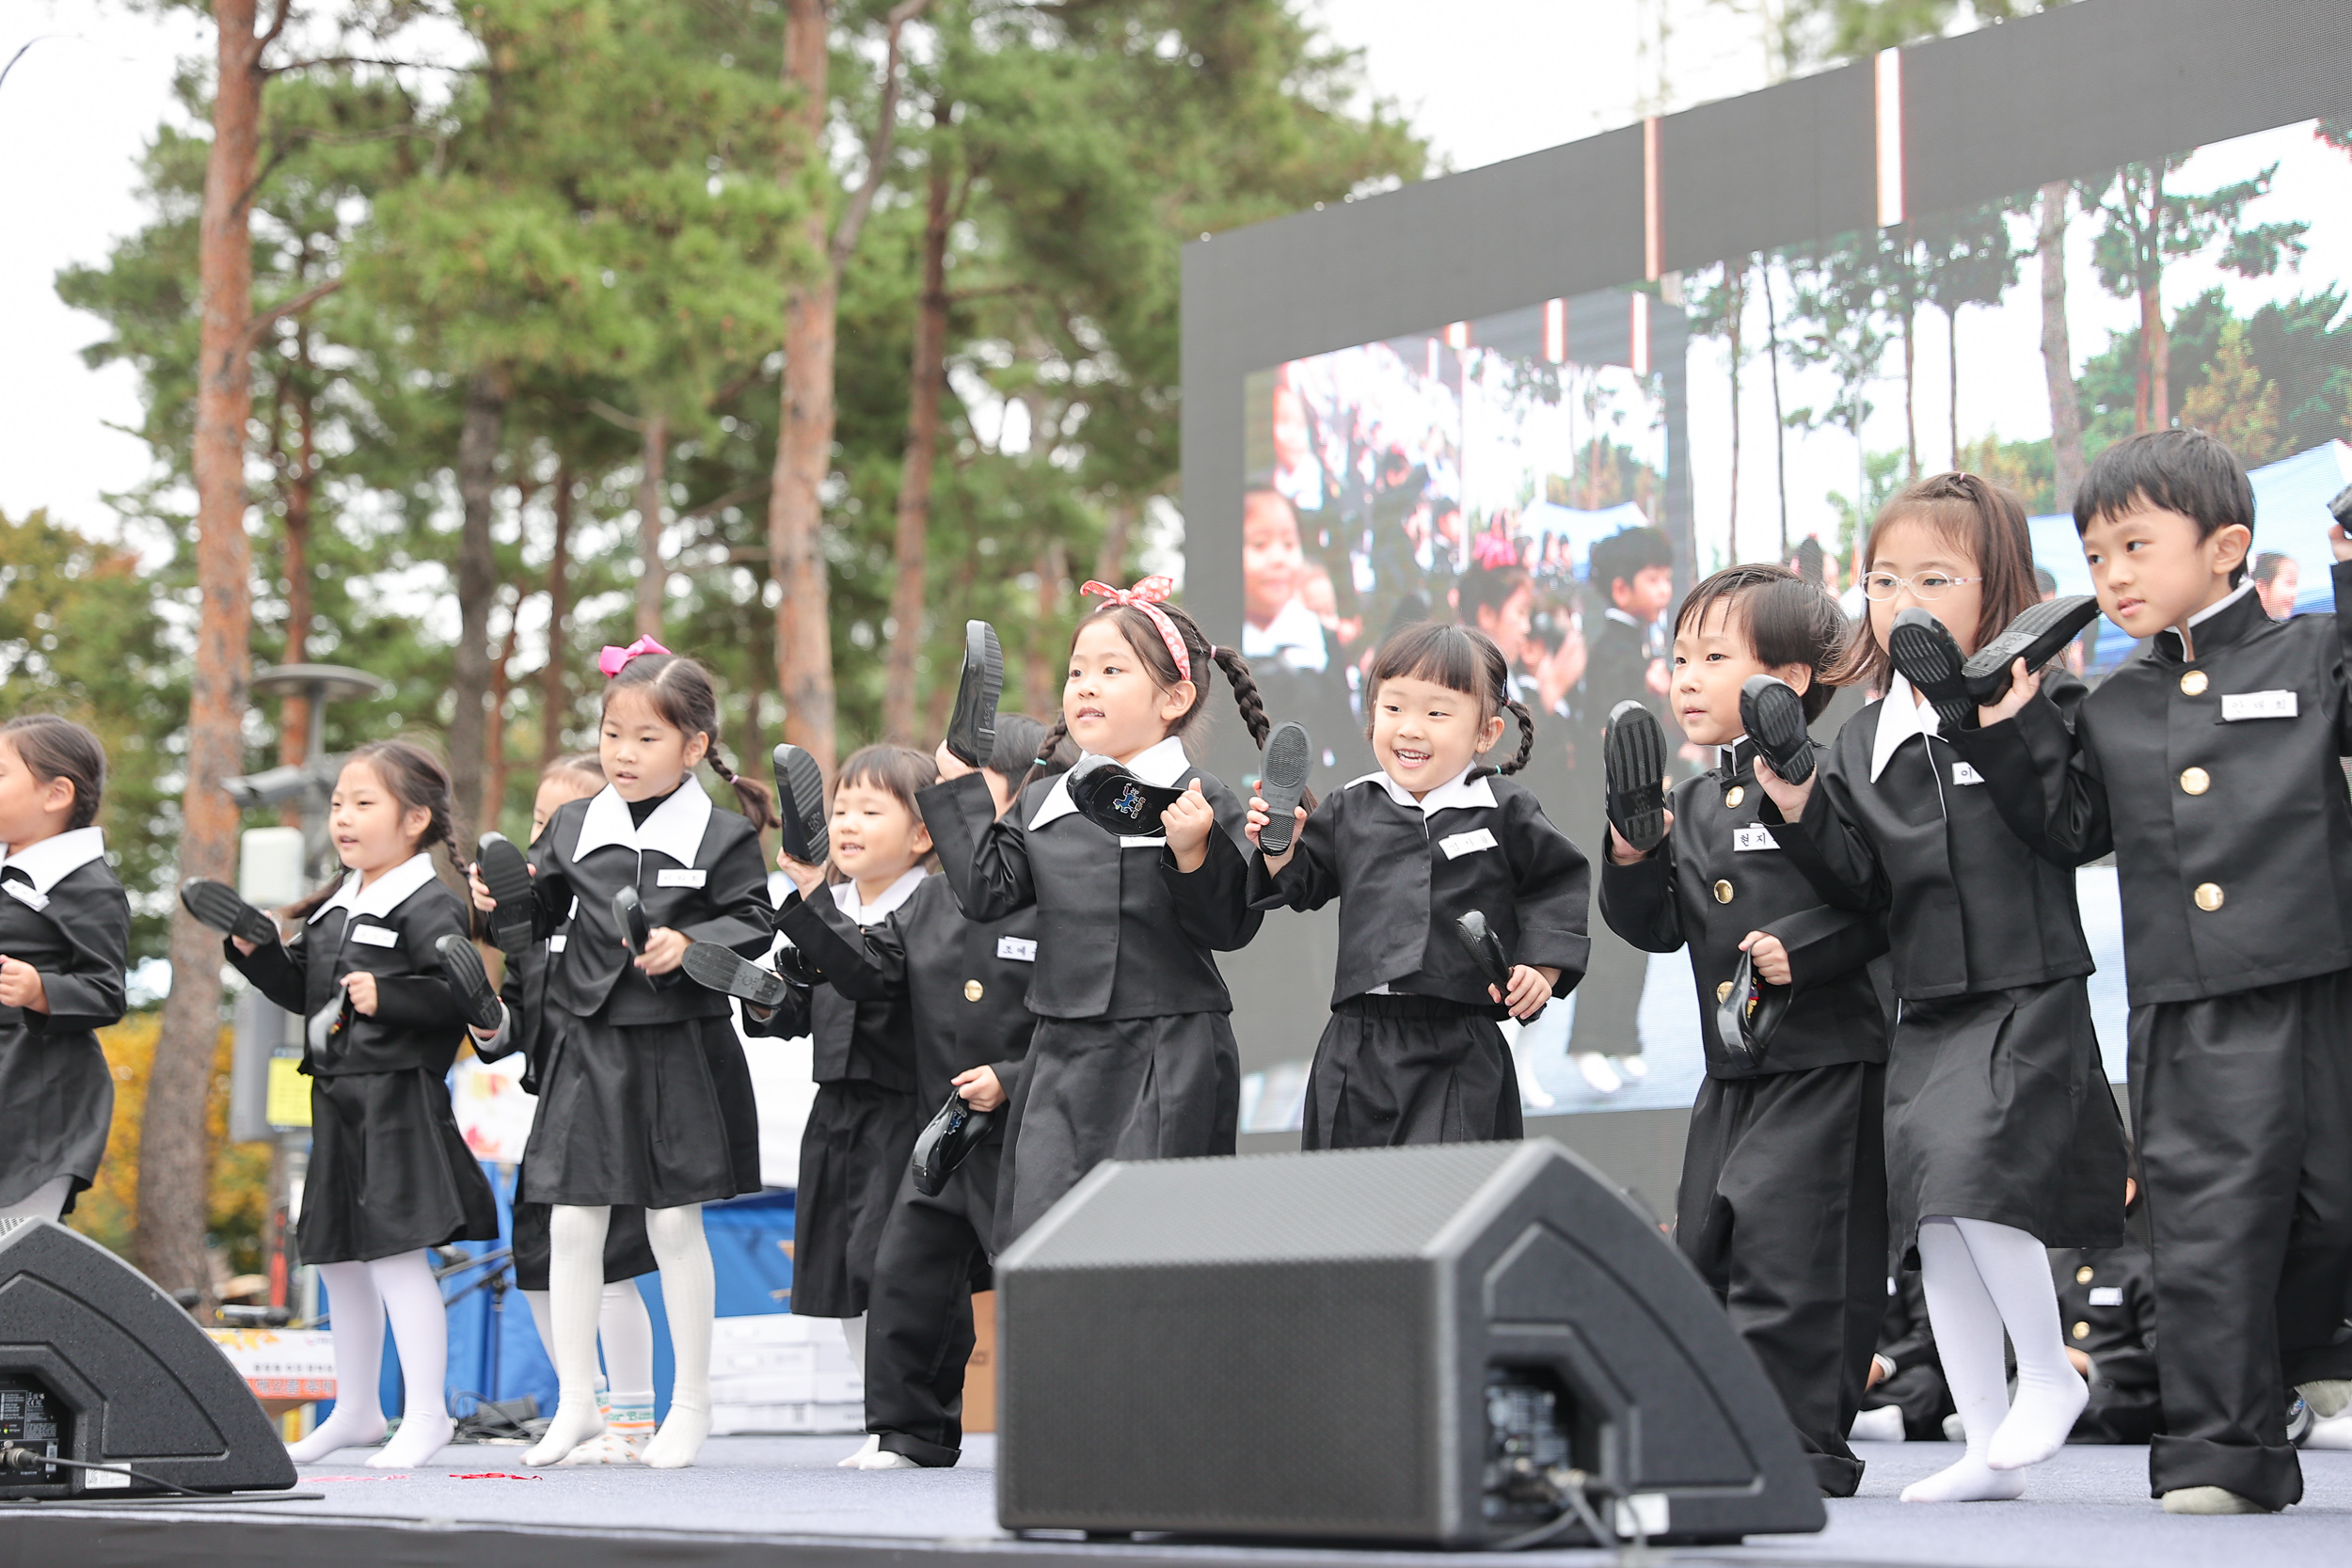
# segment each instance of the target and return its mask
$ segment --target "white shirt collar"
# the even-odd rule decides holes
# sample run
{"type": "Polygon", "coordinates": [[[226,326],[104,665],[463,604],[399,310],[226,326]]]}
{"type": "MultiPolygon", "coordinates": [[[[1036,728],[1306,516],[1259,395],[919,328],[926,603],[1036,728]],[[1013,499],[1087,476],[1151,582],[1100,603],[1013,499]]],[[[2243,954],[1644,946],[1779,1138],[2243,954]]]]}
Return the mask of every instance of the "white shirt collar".
{"type": "Polygon", "coordinates": [[[2253,592],[2256,585],[2250,575],[2239,587],[2223,598],[2188,617],[2187,624],[2192,628],[2223,610],[2253,592]]]}
{"type": "MultiPolygon", "coordinates": [[[[1124,766],[1142,782],[1161,787],[1172,787],[1191,768],[1180,738],[1171,735],[1137,755],[1124,766]]],[[[1027,825],[1031,832],[1060,816],[1074,814],[1077,809],[1068,791],[1068,770],[1057,776],[1027,825]]],[[[1083,753],[1080,762],[1095,753],[1083,753]]]]}
{"type": "Polygon", "coordinates": [[[1604,610],[1605,618],[1616,621],[1638,631],[1642,629],[1642,625],[1629,612],[1617,608],[1613,605],[1604,610]]]}
{"type": "Polygon", "coordinates": [[[639,853],[655,849],[684,865],[693,864],[713,810],[709,798],[697,778],[690,773],[674,793],[662,800],[641,827],[632,821],[628,803],[611,784],[592,799],[582,819],[580,837],[570,855],[580,860],[597,848],[616,845],[639,853]]]}
{"type": "Polygon", "coordinates": [[[1873,746],[1870,779],[1875,784],[1897,751],[1910,737],[1940,735],[1940,717],[1931,703],[1915,701],[1913,688],[1899,671],[1893,674],[1887,693],[1880,705],[1880,713],[1873,746]]]}
{"type": "Polygon", "coordinates": [[[12,851],[8,846],[0,845],[0,867],[14,866],[31,879],[34,892],[44,896],[58,880],[103,854],[103,830],[93,826],[61,832],[25,847],[22,851],[12,851]]]}
{"type": "Polygon", "coordinates": [[[1280,659],[1286,669],[1323,672],[1329,658],[1322,623],[1299,597],[1292,597],[1263,630],[1245,621],[1242,631],[1241,653],[1249,659],[1280,659]]]}
{"type": "Polygon", "coordinates": [[[857,882],[852,879],[834,885],[830,890],[838,909],[861,926],[870,925],[881,920],[904,904],[929,874],[918,864],[903,874],[869,904],[861,903],[857,882]]]}
{"type": "Polygon", "coordinates": [[[1717,768],[1728,778],[1738,773],[1746,758],[1755,755],[1755,749],[1749,745],[1746,736],[1740,735],[1731,742],[1716,747],[1717,768]],[[1743,757],[1742,747],[1748,748],[1743,757]]]}
{"type": "Polygon", "coordinates": [[[361,874],[353,870],[335,893],[309,916],[313,924],[331,911],[343,908],[352,920],[363,915],[382,920],[418,890],[435,879],[436,874],[429,852],[421,852],[383,874],[363,889],[360,885],[361,874]]]}
{"type": "Polygon", "coordinates": [[[1498,806],[1488,777],[1469,778],[1477,765],[1474,761],[1454,779],[1431,790],[1417,801],[1409,791],[1382,769],[1350,781],[1347,789],[1363,784],[1378,784],[1395,802],[1408,810],[1418,811],[1426,818],[1443,810],[1498,806]]]}

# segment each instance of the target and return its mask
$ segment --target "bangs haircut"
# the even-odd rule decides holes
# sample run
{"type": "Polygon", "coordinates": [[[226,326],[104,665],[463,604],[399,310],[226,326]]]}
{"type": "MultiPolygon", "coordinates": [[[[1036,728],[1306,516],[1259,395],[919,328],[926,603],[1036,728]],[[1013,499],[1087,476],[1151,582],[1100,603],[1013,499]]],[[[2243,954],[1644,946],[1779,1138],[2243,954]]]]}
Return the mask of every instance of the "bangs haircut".
{"type": "MultiPolygon", "coordinates": [[[[1875,571],[1879,544],[1888,527],[1903,521],[1921,521],[1942,541],[1966,553],[1980,578],[1980,610],[1974,645],[1980,648],[1999,635],[2015,617],[2041,601],[2024,504],[2012,491],[1975,474],[1954,471],[1914,482],[1890,499],[1874,517],[1858,559],[1862,576],[1875,571]]],[[[1827,679],[1836,686],[1864,683],[1882,689],[1891,682],[1891,659],[1877,638],[1867,609],[1827,679]]]]}
{"type": "Polygon", "coordinates": [[[918,792],[939,782],[935,757],[907,747],[879,742],[857,750],[840,766],[834,785],[835,791],[845,786],[857,785],[878,789],[892,796],[913,813],[920,814],[916,800],[918,792]]]}
{"type": "MultiPolygon", "coordinates": [[[[2255,523],[2254,499],[2249,478],[2236,455],[2219,439],[2201,430],[2184,428],[2141,433],[2108,447],[2092,462],[2077,491],[2073,513],[2078,534],[2102,518],[2119,516],[2143,505],[2185,515],[2197,525],[2201,543],[2230,525],[2247,528],[2250,538],[2255,523]]],[[[2230,577],[2233,589],[2242,583],[2246,574],[2244,562],[2230,577]]]]}
{"type": "Polygon", "coordinates": [[[1835,695],[1827,673],[1844,652],[1851,629],[1841,610],[1820,583],[1781,565],[1758,563],[1734,566],[1713,574],[1692,589],[1676,614],[1675,634],[1702,629],[1708,614],[1721,605],[1727,628],[1736,625],[1744,634],[1754,657],[1768,667],[1806,666],[1814,676],[1801,698],[1806,721],[1817,720],[1835,695]]]}
{"type": "MultiPolygon", "coordinates": [[[[1380,686],[1392,679],[1420,679],[1480,701],[1480,726],[1500,713],[1507,713],[1518,722],[1521,739],[1516,755],[1502,764],[1474,766],[1473,777],[1487,769],[1503,774],[1516,773],[1525,767],[1534,748],[1534,720],[1528,708],[1510,695],[1508,661],[1492,639],[1473,626],[1424,622],[1396,631],[1380,645],[1364,697],[1368,714],[1376,705],[1380,686]]],[[[1374,725],[1368,719],[1365,734],[1371,739],[1374,725]]]]}

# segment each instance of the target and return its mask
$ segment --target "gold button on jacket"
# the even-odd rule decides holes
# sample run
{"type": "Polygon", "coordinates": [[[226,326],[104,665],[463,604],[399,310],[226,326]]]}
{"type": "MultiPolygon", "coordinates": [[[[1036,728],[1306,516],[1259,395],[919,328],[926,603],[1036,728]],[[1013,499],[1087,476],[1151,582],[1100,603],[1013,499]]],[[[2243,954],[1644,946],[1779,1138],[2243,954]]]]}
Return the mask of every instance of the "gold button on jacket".
{"type": "Polygon", "coordinates": [[[984,994],[984,987],[978,979],[966,980],[963,989],[963,995],[967,1001],[978,1002],[984,994]]]}
{"type": "Polygon", "coordinates": [[[2073,1337],[2077,1339],[2083,1339],[2088,1338],[2090,1331],[2090,1325],[2086,1322],[2077,1322],[2073,1328],[2073,1337]]]}
{"type": "Polygon", "coordinates": [[[1715,899],[1719,904],[1726,904],[1733,900],[1734,891],[1732,884],[1727,879],[1720,879],[1712,884],[1712,893],[1715,899]]]}
{"type": "Polygon", "coordinates": [[[2201,768],[2192,767],[2184,770],[2180,776],[2180,785],[2185,792],[2193,796],[2200,796],[2206,792],[2212,784],[2209,773],[2201,768]]]}
{"type": "Polygon", "coordinates": [[[2189,670],[2180,677],[2180,689],[2185,694],[2193,697],[2201,695],[2207,690],[2209,683],[2207,673],[2199,670],[2189,670]]]}
{"type": "Polygon", "coordinates": [[[1725,792],[1724,802],[1726,808],[1737,808],[1741,805],[1744,800],[1744,786],[1734,785],[1725,792]]]}
{"type": "Polygon", "coordinates": [[[2094,1276],[2094,1271],[2090,1266],[2085,1265],[2078,1268],[2075,1277],[2078,1283],[2090,1283],[2094,1276]]]}
{"type": "Polygon", "coordinates": [[[2201,909],[2209,912],[2217,911],[2221,908],[2225,900],[2224,892],[2217,883],[2207,882],[2199,885],[2194,892],[2194,900],[2201,909]]]}

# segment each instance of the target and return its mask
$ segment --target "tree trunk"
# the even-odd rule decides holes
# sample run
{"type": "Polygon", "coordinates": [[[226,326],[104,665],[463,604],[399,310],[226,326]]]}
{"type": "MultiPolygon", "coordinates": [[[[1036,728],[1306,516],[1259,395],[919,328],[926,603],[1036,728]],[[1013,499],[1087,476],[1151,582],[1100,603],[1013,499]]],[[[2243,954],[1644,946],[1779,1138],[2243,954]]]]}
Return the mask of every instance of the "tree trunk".
{"type": "MultiPolygon", "coordinates": [[[[827,569],[821,547],[821,490],[830,471],[834,416],[834,379],[838,275],[831,260],[830,214],[821,203],[814,206],[804,224],[815,273],[788,290],[780,428],[769,504],[769,545],[772,571],[782,592],[775,610],[777,678],[786,705],[785,737],[808,751],[829,774],[837,759],[827,569]]],[[[827,132],[830,0],[788,0],[785,75],[798,92],[795,112],[804,137],[804,156],[821,156],[827,132]]],[[[797,180],[798,169],[787,169],[783,177],[797,180]]]]}
{"type": "Polygon", "coordinates": [[[487,767],[479,822],[485,832],[498,829],[512,772],[506,742],[507,711],[512,692],[512,664],[524,595],[518,592],[502,646],[495,663],[488,721],[487,767]]]}
{"type": "Polygon", "coordinates": [[[2169,395],[2169,331],[2162,313],[2160,294],[2160,274],[2156,275],[2141,292],[2141,332],[2145,384],[2147,388],[2146,420],[2141,429],[2161,430],[2170,427],[2169,395]]]}
{"type": "MultiPolygon", "coordinates": [[[[315,610],[310,557],[316,465],[314,400],[306,377],[310,366],[307,329],[299,337],[292,397],[296,425],[296,451],[284,493],[284,574],[287,586],[287,607],[283,659],[289,665],[307,662],[307,640],[315,610]]],[[[289,693],[280,701],[280,764],[295,767],[306,760],[310,711],[306,695],[289,693]]],[[[299,826],[299,807],[290,807],[285,818],[287,825],[299,826]]]]}
{"type": "Polygon", "coordinates": [[[884,736],[904,744],[916,744],[917,686],[915,660],[923,645],[927,595],[925,558],[941,413],[948,305],[944,269],[950,225],[951,182],[945,136],[954,106],[943,97],[932,109],[935,138],[930,159],[927,218],[923,240],[922,277],[912,355],[910,412],[902,478],[897,506],[892,614],[896,629],[888,650],[884,715],[884,736]]]}
{"type": "Polygon", "coordinates": [[[1126,581],[1126,560],[1137,510],[1134,503],[1119,499],[1109,506],[1093,575],[1094,579],[1117,586],[1126,581]]]}
{"type": "Polygon", "coordinates": [[[564,724],[568,712],[569,690],[567,679],[569,597],[569,550],[575,482],[568,459],[559,457],[551,502],[554,540],[547,574],[549,611],[547,661],[541,673],[542,731],[539,764],[543,768],[564,752],[564,724]]]}
{"type": "Polygon", "coordinates": [[[1049,539],[1037,556],[1034,568],[1039,579],[1036,594],[1036,615],[1025,673],[1025,701],[1030,713],[1058,711],[1062,678],[1058,665],[1061,650],[1057,645],[1062,583],[1068,573],[1067,546],[1058,536],[1049,539]]]}
{"type": "Polygon", "coordinates": [[[1735,278],[1726,262],[1726,317],[1731,421],[1730,443],[1730,477],[1727,514],[1728,558],[1734,563],[1741,559],[1738,532],[1741,448],[1740,410],[1741,329],[1747,265],[1744,258],[1735,278]]]}
{"type": "Polygon", "coordinates": [[[657,414],[646,419],[642,430],[641,475],[639,488],[639,549],[641,569],[636,594],[636,630],[640,635],[659,638],[662,622],[668,574],[663,550],[663,495],[666,478],[667,418],[657,414]]]}
{"type": "Polygon", "coordinates": [[[1787,562],[1790,551],[1785,448],[1786,421],[1784,417],[1779,358],[1776,307],[1770,278],[1770,261],[1768,255],[1760,260],[1759,276],[1767,309],[1768,328],[1768,351],[1775,435],[1776,481],[1778,493],[1780,561],[1787,562]]]}
{"type": "Polygon", "coordinates": [[[505,393],[501,379],[490,370],[479,370],[469,380],[459,437],[456,476],[464,514],[455,572],[460,627],[451,671],[454,705],[448,734],[449,767],[453,786],[453,830],[460,855],[466,855],[480,831],[479,813],[484,790],[488,736],[485,705],[492,672],[487,626],[498,587],[492,528],[496,461],[501,436],[505,393]]]}
{"type": "Polygon", "coordinates": [[[2042,344],[2053,431],[2056,507],[2070,511],[2085,468],[2080,404],[2073,373],[2064,268],[2066,207],[2071,186],[2063,180],[2043,185],[2038,245],[2042,311],[2042,344]]]}
{"type": "Polygon", "coordinates": [[[1915,309],[1906,296],[1901,316],[1901,326],[1903,344],[1907,480],[1915,482],[1919,475],[1918,451],[1915,414],[1915,309]]]}
{"type": "MultiPolygon", "coordinates": [[[[200,223],[199,258],[200,338],[192,462],[198,502],[196,562],[200,602],[192,675],[178,875],[235,879],[240,815],[220,782],[241,772],[250,664],[250,546],[246,532],[245,434],[251,404],[248,328],[253,311],[249,203],[258,177],[258,124],[263,84],[255,0],[215,0],[217,76],[200,223]]],[[[219,1034],[222,958],[219,939],[174,905],[168,947],[173,973],[142,1115],[133,1262],[162,1288],[199,1291],[199,1316],[208,1316],[213,1300],[205,1246],[210,1182],[206,1113],[219,1034]]]]}
{"type": "Polygon", "coordinates": [[[1957,404],[1958,380],[1957,307],[1947,307],[1945,311],[1947,322],[1947,412],[1949,423],[1949,468],[1956,471],[1962,468],[1960,428],[1957,404]]]}

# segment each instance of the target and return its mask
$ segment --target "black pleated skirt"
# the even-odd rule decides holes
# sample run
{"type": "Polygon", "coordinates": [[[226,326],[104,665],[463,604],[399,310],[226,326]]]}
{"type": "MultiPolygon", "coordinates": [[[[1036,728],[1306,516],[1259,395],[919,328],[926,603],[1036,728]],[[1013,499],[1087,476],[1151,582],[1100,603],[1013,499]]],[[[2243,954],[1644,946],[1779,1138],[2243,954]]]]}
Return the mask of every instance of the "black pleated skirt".
{"type": "Polygon", "coordinates": [[[1226,1013],[1200,1012],[1128,1020],[1038,1019],[999,1181],[999,1253],[1102,1161],[1230,1155],[1235,1151],[1239,1104],[1239,1053],[1226,1013]]]}
{"type": "Polygon", "coordinates": [[[795,1194],[792,1307],[795,1315],[845,1318],[866,1313],[882,1232],[901,1181],[907,1178],[914,1141],[927,1118],[914,1095],[853,1080],[820,1084],[802,1136],[799,1184],[795,1194]]]}
{"type": "Polygon", "coordinates": [[[599,1020],[566,1019],[552,1032],[538,1065],[539,1104],[526,1149],[521,1196],[529,1202],[587,1206],[616,1205],[664,1208],[721,1200],[758,1190],[756,1107],[739,1038],[728,1018],[716,1017],[644,1025],[614,1025],[599,1020]]]}
{"type": "Polygon", "coordinates": [[[444,1078],[420,1068],[401,1071],[319,1076],[311,1079],[312,1141],[296,1234],[301,1262],[315,1264],[375,1259],[461,1240],[494,1241],[499,1233],[495,1199],[485,1175],[456,1127],[444,1078]]]}
{"type": "Polygon", "coordinates": [[[110,1126],[114,1081],[95,1035],[87,1031],[36,1035],[21,1026],[0,1028],[0,1206],[18,1204],[58,1175],[74,1179],[63,1212],[72,1212],[74,1196],[92,1182],[104,1154],[110,1126]]]}
{"type": "Polygon", "coordinates": [[[2127,1157],[2121,1118],[2105,1075],[2083,979],[2072,979],[1901,1006],[1887,1066],[1885,1123],[1891,1248],[1898,1262],[1911,1255],[1920,1221],[1932,1216],[1973,1217],[2026,1230],[2049,1246],[2108,1246],[2121,1244],[2127,1157]]]}
{"type": "Polygon", "coordinates": [[[1335,1010],[1318,1043],[1310,1077],[1302,1124],[1302,1148],[1313,1149],[1519,1139],[1524,1133],[1517,1070],[1499,1026],[1482,1011],[1436,998],[1369,995],[1352,999],[1335,1010]]]}
{"type": "MultiPolygon", "coordinates": [[[[552,1205],[517,1200],[513,1206],[512,1248],[516,1288],[527,1291],[548,1291],[551,1255],[550,1226],[552,1205]]],[[[658,1271],[646,1232],[644,1208],[618,1204],[610,1209],[604,1253],[604,1278],[608,1284],[658,1271]]]]}

